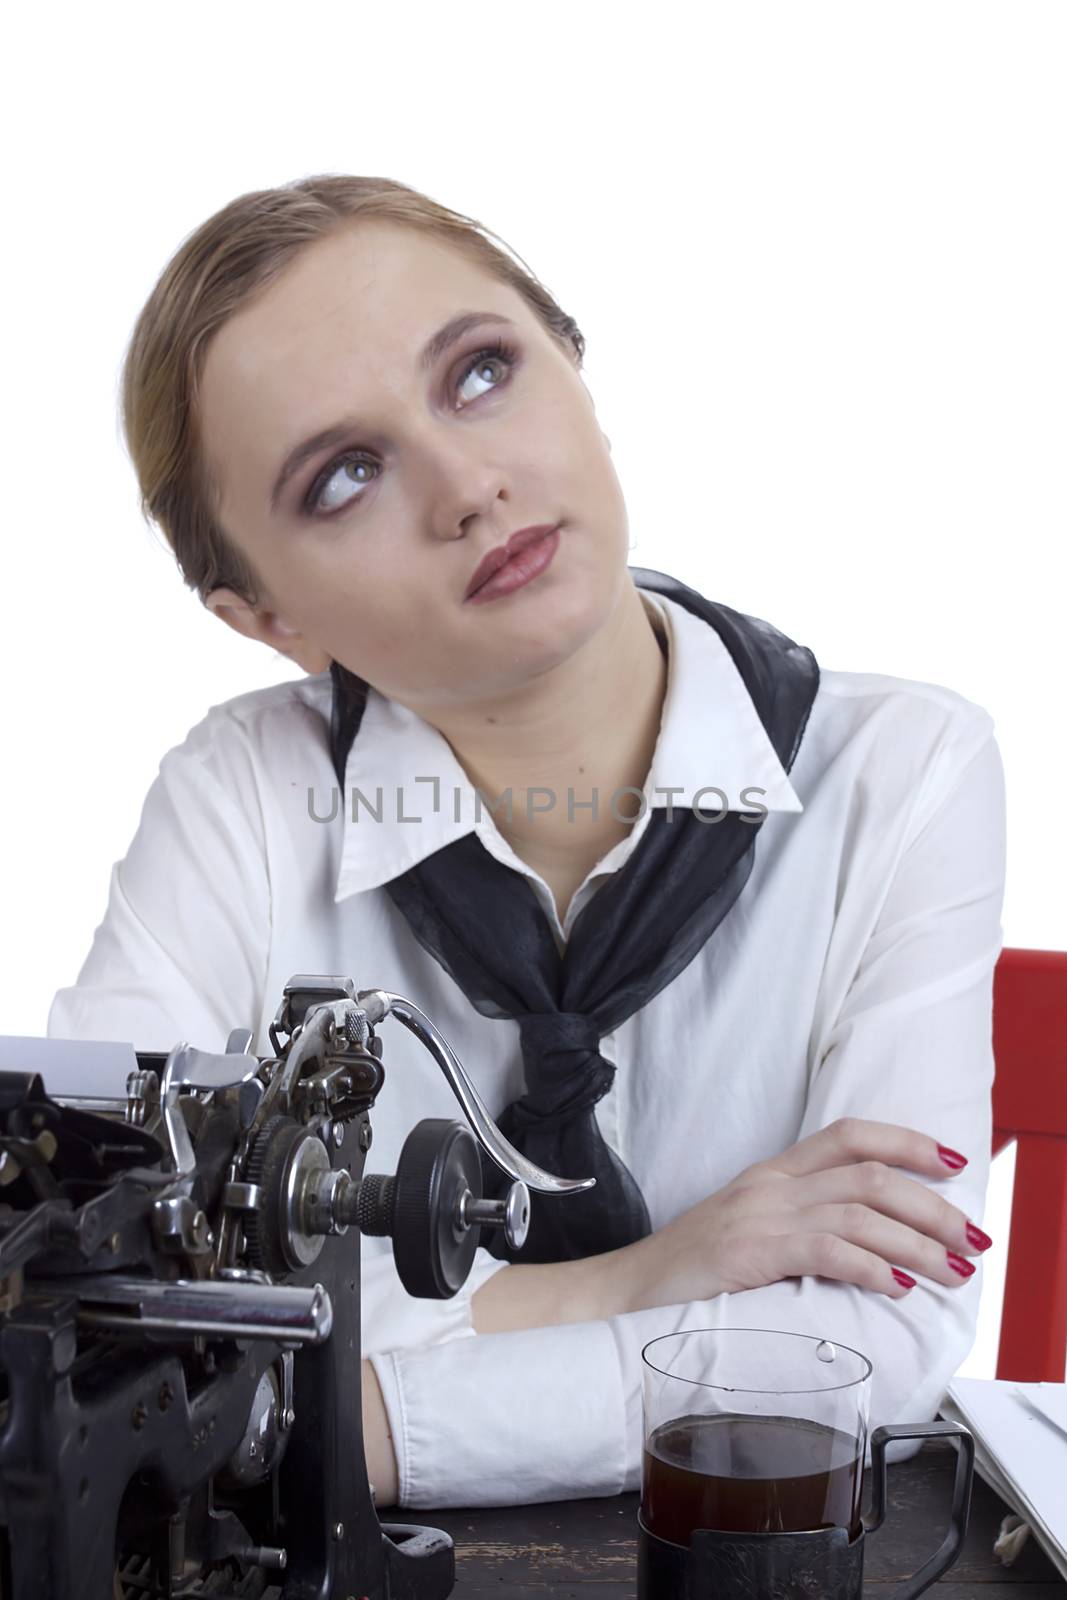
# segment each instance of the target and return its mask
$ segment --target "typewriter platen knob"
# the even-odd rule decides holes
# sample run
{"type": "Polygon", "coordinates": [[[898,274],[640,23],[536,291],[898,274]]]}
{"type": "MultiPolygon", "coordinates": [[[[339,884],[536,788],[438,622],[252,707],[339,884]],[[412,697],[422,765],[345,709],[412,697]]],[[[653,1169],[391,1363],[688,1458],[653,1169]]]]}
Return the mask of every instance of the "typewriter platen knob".
{"type": "Polygon", "coordinates": [[[398,1274],[410,1295],[429,1298],[448,1298],[455,1294],[468,1277],[480,1237],[479,1229],[459,1224],[461,1197],[470,1190],[480,1194],[481,1166],[477,1142],[465,1124],[449,1119],[423,1119],[411,1130],[400,1153],[393,1188],[393,1251],[398,1274]]]}

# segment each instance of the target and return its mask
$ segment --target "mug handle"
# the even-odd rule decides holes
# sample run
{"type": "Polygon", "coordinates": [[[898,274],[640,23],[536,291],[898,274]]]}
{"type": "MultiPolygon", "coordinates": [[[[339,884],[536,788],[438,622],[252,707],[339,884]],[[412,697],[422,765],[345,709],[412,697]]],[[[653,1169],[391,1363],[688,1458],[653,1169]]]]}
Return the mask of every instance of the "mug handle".
{"type": "Polygon", "coordinates": [[[870,1517],[863,1519],[864,1533],[872,1533],[883,1524],[886,1506],[886,1445],[894,1439],[956,1437],[961,1445],[957,1454],[949,1530],[939,1549],[918,1572],[893,1592],[891,1600],[913,1600],[935,1582],[956,1560],[965,1538],[969,1515],[974,1463],[974,1437],[968,1429],[955,1423],[942,1421],[925,1424],[884,1425],[875,1429],[871,1436],[872,1475],[872,1505],[870,1517]]]}

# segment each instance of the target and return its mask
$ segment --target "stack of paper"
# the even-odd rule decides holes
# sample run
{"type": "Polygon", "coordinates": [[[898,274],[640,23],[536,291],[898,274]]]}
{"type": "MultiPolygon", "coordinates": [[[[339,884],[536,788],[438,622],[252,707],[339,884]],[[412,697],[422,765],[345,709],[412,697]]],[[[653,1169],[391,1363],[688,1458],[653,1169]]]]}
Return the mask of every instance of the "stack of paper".
{"type": "Polygon", "coordinates": [[[941,1417],[967,1426],[974,1435],[976,1470],[1022,1518],[1063,1577],[1067,1579],[1067,1386],[1063,1383],[1022,1383],[955,1377],[940,1407],[941,1417]]]}

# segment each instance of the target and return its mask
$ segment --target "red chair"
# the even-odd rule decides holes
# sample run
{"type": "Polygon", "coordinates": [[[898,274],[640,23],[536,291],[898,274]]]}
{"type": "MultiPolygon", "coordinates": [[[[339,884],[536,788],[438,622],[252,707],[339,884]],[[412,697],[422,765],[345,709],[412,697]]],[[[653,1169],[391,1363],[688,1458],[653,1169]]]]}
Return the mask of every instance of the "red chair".
{"type": "Polygon", "coordinates": [[[993,1000],[993,1047],[995,1066],[993,1093],[993,1155],[1015,1138],[1017,1149],[997,1377],[1019,1381],[1063,1381],[1067,1351],[1067,952],[1003,947],[994,971],[993,1000]]]}

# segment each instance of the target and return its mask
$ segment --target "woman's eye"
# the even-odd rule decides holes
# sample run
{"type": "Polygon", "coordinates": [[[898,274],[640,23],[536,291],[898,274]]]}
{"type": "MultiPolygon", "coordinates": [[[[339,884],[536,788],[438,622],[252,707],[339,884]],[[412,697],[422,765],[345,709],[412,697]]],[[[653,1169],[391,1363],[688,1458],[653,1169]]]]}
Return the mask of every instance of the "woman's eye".
{"type": "MultiPolygon", "coordinates": [[[[507,352],[502,349],[485,350],[478,353],[465,369],[459,386],[461,390],[471,378],[476,377],[482,382],[486,382],[483,375],[485,367],[492,368],[494,364],[509,369],[513,363],[507,352]]],[[[490,382],[490,387],[499,386],[499,380],[495,383],[490,382]]]]}
{"type": "Polygon", "coordinates": [[[310,509],[327,514],[351,502],[358,494],[346,495],[345,484],[361,484],[370,480],[370,471],[376,464],[362,457],[346,457],[327,468],[310,492],[308,503],[310,509]]]}
{"type": "MultiPolygon", "coordinates": [[[[372,473],[378,470],[378,463],[362,454],[349,452],[333,461],[316,479],[308,493],[305,504],[309,511],[324,515],[336,512],[360,497],[359,487],[373,480],[372,473]],[[358,486],[355,492],[347,492],[352,485],[358,486]]],[[[458,386],[459,392],[475,377],[488,387],[471,397],[476,400],[483,394],[501,386],[516,363],[514,350],[501,340],[481,350],[468,362],[462,372],[458,386]],[[504,379],[485,379],[485,369],[493,370],[494,365],[504,368],[504,379]]]]}

